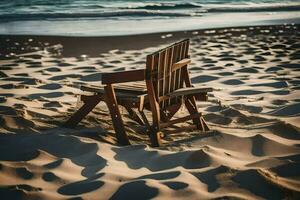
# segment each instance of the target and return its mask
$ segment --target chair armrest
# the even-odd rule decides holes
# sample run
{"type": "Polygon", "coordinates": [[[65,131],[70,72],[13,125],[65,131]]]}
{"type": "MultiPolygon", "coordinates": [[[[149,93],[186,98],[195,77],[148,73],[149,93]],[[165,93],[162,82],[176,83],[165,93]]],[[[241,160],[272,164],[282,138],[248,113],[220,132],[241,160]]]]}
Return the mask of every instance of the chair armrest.
{"type": "Polygon", "coordinates": [[[168,94],[159,97],[159,102],[161,102],[167,99],[174,98],[172,97],[186,96],[190,95],[195,96],[197,100],[203,101],[207,101],[207,93],[213,91],[213,88],[195,87],[185,87],[187,88],[182,88],[174,91],[168,94]]]}
{"type": "Polygon", "coordinates": [[[189,58],[185,58],[177,62],[172,65],[172,71],[174,71],[178,69],[191,63],[191,59],[189,58]]]}
{"type": "Polygon", "coordinates": [[[106,73],[102,74],[102,84],[106,84],[121,83],[138,81],[142,81],[145,80],[145,74],[146,70],[144,69],[138,69],[140,70],[135,70],[116,72],[106,73]]]}

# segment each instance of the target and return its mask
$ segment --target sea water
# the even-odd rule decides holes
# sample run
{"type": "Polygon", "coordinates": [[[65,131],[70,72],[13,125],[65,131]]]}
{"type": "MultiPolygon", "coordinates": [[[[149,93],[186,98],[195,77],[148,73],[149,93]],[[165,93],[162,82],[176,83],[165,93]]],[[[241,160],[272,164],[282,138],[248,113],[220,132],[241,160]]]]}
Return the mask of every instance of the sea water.
{"type": "Polygon", "coordinates": [[[191,0],[187,1],[183,0],[146,0],[142,1],[132,0],[55,0],[2,0],[0,3],[0,34],[20,34],[43,35],[65,35],[88,36],[121,35],[188,30],[208,28],[238,26],[259,25],[290,23],[300,23],[300,0],[191,0]]]}

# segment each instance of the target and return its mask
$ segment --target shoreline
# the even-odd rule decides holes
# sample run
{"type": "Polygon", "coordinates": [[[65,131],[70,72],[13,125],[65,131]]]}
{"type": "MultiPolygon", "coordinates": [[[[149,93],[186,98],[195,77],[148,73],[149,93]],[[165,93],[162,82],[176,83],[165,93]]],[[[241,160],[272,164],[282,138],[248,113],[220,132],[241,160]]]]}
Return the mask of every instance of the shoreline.
{"type": "Polygon", "coordinates": [[[69,57],[77,57],[83,54],[93,57],[97,57],[102,53],[108,52],[115,49],[122,50],[137,50],[160,45],[171,43],[181,39],[200,36],[224,34],[224,32],[234,35],[245,34],[249,35],[254,34],[262,34],[266,30],[274,29],[278,30],[278,34],[281,34],[279,30],[289,31],[299,30],[300,24],[290,23],[292,24],[271,25],[251,26],[236,26],[220,28],[199,29],[184,31],[175,31],[143,34],[116,36],[63,36],[41,35],[0,35],[0,43],[2,47],[0,50],[0,58],[4,59],[6,55],[8,57],[12,52],[12,55],[32,52],[45,47],[59,44],[63,46],[62,56],[69,57]],[[29,49],[18,49],[18,46],[22,47],[21,43],[28,45],[29,49]]]}
{"type": "Polygon", "coordinates": [[[73,36],[117,36],[143,34],[166,32],[171,32],[202,29],[217,28],[217,27],[222,28],[234,26],[236,27],[243,26],[272,25],[287,23],[299,23],[300,19],[300,10],[298,11],[262,12],[250,12],[246,13],[240,12],[201,13],[200,13],[186,17],[152,17],[104,18],[81,18],[43,19],[36,19],[21,21],[8,21],[0,22],[0,33],[5,34],[13,34],[46,35],[73,36]]]}

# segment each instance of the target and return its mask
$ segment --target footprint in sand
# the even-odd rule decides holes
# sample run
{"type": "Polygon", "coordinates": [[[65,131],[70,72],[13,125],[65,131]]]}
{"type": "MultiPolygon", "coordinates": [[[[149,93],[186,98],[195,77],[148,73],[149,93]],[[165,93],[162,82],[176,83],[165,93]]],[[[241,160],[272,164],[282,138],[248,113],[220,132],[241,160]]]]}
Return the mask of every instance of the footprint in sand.
{"type": "Polygon", "coordinates": [[[219,72],[221,73],[217,73],[217,75],[224,76],[231,76],[235,74],[236,73],[230,72],[219,72]]]}
{"type": "Polygon", "coordinates": [[[197,172],[191,173],[202,182],[206,184],[207,184],[208,188],[208,192],[213,192],[217,190],[220,186],[220,184],[216,177],[217,177],[217,175],[225,174],[232,170],[231,169],[227,167],[222,165],[222,166],[212,169],[202,172],[197,172]]]}
{"type": "Polygon", "coordinates": [[[146,181],[140,180],[139,181],[135,181],[127,183],[126,183],[119,188],[117,192],[115,192],[111,198],[113,200],[133,199],[151,199],[155,197],[159,194],[159,192],[158,188],[151,187],[146,184],[146,181]]]}
{"type": "Polygon", "coordinates": [[[270,67],[265,70],[267,72],[276,72],[284,69],[282,67],[274,66],[275,67],[270,67]]]}
{"type": "Polygon", "coordinates": [[[2,84],[4,85],[0,85],[0,88],[5,89],[11,89],[15,88],[15,85],[13,84],[2,84]]]}
{"type": "Polygon", "coordinates": [[[231,79],[224,81],[221,83],[228,85],[237,85],[244,84],[244,82],[238,79],[231,79]]]}
{"type": "Polygon", "coordinates": [[[58,63],[58,66],[63,67],[75,66],[73,64],[62,62],[64,63],[58,63]]]}
{"type": "MultiPolygon", "coordinates": [[[[286,81],[280,81],[276,82],[264,83],[253,84],[249,86],[258,87],[266,87],[279,88],[283,88],[288,87],[288,85],[286,81]]],[[[266,78],[265,76],[264,78],[266,78]]]]}
{"type": "Polygon", "coordinates": [[[29,77],[29,74],[27,73],[16,73],[18,74],[14,74],[14,76],[27,77],[29,77]]]}
{"type": "Polygon", "coordinates": [[[48,79],[51,80],[57,81],[62,80],[66,80],[68,78],[72,78],[77,79],[82,77],[82,75],[78,74],[65,74],[67,75],[62,75],[54,76],[48,79]]]}
{"type": "Polygon", "coordinates": [[[191,79],[192,83],[203,83],[216,80],[220,78],[219,77],[207,75],[202,75],[194,77],[191,79]]]}
{"type": "Polygon", "coordinates": [[[21,168],[16,168],[16,172],[18,176],[24,179],[29,180],[27,179],[32,179],[34,176],[35,175],[26,168],[24,167],[21,168]]]}
{"type": "Polygon", "coordinates": [[[47,70],[45,71],[54,72],[59,72],[62,70],[60,68],[54,67],[50,67],[44,70],[47,70]]]}
{"type": "Polygon", "coordinates": [[[90,192],[98,189],[105,184],[103,183],[105,182],[98,180],[94,180],[103,176],[104,174],[105,173],[101,173],[96,175],[95,176],[82,181],[80,181],[68,184],[63,186],[58,189],[58,193],[65,195],[79,195],[81,194],[90,192]]]}
{"type": "Polygon", "coordinates": [[[51,108],[56,107],[54,108],[62,107],[61,103],[60,103],[56,101],[52,101],[50,102],[45,103],[42,105],[46,108],[51,108]]]}
{"type": "Polygon", "coordinates": [[[64,96],[64,93],[62,92],[53,92],[49,93],[37,93],[28,95],[29,98],[32,99],[39,99],[43,97],[46,98],[56,98],[64,96]]]}
{"type": "MultiPolygon", "coordinates": [[[[254,169],[250,169],[252,170],[248,170],[239,172],[230,179],[234,181],[234,182],[238,184],[239,187],[247,190],[257,195],[266,199],[275,199],[273,200],[279,199],[283,199],[285,196],[285,192],[283,188],[282,188],[278,185],[274,184],[264,176],[256,170],[254,169]],[[251,182],[248,181],[251,180],[251,182]]],[[[272,179],[271,177],[268,178],[272,179]]]]}
{"type": "Polygon", "coordinates": [[[59,177],[57,177],[54,173],[50,172],[45,172],[42,176],[43,180],[48,181],[46,182],[51,182],[59,179],[59,177]]]}
{"type": "Polygon", "coordinates": [[[59,84],[55,83],[49,83],[51,84],[46,84],[38,87],[39,89],[52,90],[56,90],[61,88],[63,87],[59,84]]]}
{"type": "Polygon", "coordinates": [[[102,73],[93,73],[88,75],[82,76],[80,80],[83,81],[90,82],[97,81],[101,81],[102,79],[102,73]]]}
{"type": "Polygon", "coordinates": [[[179,190],[187,188],[189,185],[189,184],[181,182],[173,181],[166,181],[168,182],[163,182],[164,186],[165,185],[171,189],[175,190],[179,190]]]}
{"type": "Polygon", "coordinates": [[[246,73],[258,73],[259,71],[258,70],[253,68],[254,67],[246,67],[248,68],[244,68],[236,70],[235,71],[235,72],[246,73]]]}
{"type": "Polygon", "coordinates": [[[43,167],[47,168],[48,169],[53,169],[58,167],[62,164],[64,160],[63,159],[59,159],[57,160],[52,162],[44,165],[43,167]]]}

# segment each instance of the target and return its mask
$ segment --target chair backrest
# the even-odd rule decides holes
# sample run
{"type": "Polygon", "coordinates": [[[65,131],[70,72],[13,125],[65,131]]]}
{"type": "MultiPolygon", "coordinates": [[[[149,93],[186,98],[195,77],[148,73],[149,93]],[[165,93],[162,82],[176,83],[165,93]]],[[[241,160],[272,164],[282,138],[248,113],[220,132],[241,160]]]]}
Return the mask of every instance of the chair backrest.
{"type": "MultiPolygon", "coordinates": [[[[164,110],[171,105],[181,103],[181,99],[177,98],[170,99],[164,97],[173,91],[184,87],[185,78],[184,74],[184,70],[182,67],[174,68],[174,64],[184,59],[189,57],[188,55],[189,43],[189,39],[186,39],[167,47],[147,56],[146,74],[146,78],[152,82],[156,100],[159,104],[160,109],[164,110]]],[[[184,66],[184,67],[186,71],[186,66],[184,66]]]]}

